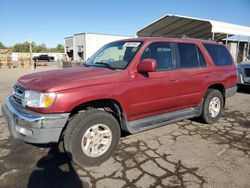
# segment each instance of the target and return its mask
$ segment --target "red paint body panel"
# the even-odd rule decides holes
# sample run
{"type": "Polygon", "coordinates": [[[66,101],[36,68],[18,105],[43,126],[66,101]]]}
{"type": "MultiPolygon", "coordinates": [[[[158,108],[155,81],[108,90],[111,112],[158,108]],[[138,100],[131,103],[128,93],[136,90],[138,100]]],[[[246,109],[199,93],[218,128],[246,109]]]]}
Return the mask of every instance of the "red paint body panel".
{"type": "Polygon", "coordinates": [[[150,72],[155,72],[157,69],[157,65],[156,60],[148,59],[144,59],[138,66],[137,70],[139,70],[137,71],[141,73],[150,72]]]}
{"type": "Polygon", "coordinates": [[[28,89],[44,92],[55,92],[58,94],[55,102],[49,109],[31,109],[43,113],[55,113],[70,112],[77,106],[87,102],[102,99],[112,99],[119,102],[129,121],[167,112],[174,111],[181,109],[198,105],[201,101],[208,87],[214,84],[222,84],[225,89],[235,86],[237,82],[236,70],[234,65],[220,67],[216,67],[208,53],[202,44],[205,41],[170,38],[134,38],[126,41],[143,41],[143,44],[126,70],[111,70],[106,68],[86,67],[72,68],[31,74],[22,77],[17,81],[28,89]],[[199,47],[207,63],[207,67],[191,69],[179,69],[167,71],[140,73],[136,70],[140,62],[140,58],[145,48],[152,42],[177,42],[194,43],[199,47]]]}

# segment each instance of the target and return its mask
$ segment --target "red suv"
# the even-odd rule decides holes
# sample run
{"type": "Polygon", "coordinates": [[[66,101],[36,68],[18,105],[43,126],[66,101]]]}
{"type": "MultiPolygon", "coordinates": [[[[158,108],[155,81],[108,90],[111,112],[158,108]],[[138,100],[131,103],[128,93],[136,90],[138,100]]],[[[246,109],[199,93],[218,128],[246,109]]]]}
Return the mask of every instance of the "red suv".
{"type": "Polygon", "coordinates": [[[125,40],[115,41],[104,46],[93,55],[82,67],[57,70],[31,74],[21,77],[13,87],[13,95],[9,97],[2,108],[9,130],[14,137],[30,143],[51,143],[63,140],[65,149],[76,163],[82,166],[89,165],[97,165],[108,159],[115,150],[119,143],[121,129],[130,133],[135,133],[190,118],[199,117],[206,123],[210,124],[218,120],[222,113],[225,104],[226,98],[235,94],[237,90],[237,80],[236,69],[231,56],[225,46],[211,41],[170,38],[135,38],[125,40]]]}

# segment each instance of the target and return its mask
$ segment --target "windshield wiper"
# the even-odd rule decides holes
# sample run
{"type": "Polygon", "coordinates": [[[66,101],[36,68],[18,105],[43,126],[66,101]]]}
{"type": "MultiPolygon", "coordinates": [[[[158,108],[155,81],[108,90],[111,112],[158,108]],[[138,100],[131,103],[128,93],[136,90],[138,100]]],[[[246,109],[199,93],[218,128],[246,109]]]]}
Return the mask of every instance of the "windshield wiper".
{"type": "Polygon", "coordinates": [[[105,65],[103,67],[109,68],[110,69],[114,70],[116,69],[109,64],[104,62],[95,62],[95,64],[105,65]]]}
{"type": "Polygon", "coordinates": [[[80,66],[84,67],[82,66],[89,67],[91,66],[85,63],[84,63],[80,66]]]}

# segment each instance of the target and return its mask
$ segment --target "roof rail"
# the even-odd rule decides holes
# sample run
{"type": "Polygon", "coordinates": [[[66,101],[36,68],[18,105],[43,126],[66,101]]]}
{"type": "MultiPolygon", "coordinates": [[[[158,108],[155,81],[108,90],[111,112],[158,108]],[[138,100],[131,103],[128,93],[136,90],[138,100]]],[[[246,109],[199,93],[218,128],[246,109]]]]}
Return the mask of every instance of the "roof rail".
{"type": "Polygon", "coordinates": [[[206,41],[215,41],[210,38],[198,38],[190,37],[186,35],[182,35],[184,34],[180,35],[165,35],[161,37],[165,37],[175,38],[186,39],[199,40],[206,41]]]}
{"type": "Polygon", "coordinates": [[[190,37],[186,35],[183,35],[179,38],[186,39],[199,40],[210,41],[214,41],[210,38],[206,39],[208,38],[196,38],[190,37]]]}

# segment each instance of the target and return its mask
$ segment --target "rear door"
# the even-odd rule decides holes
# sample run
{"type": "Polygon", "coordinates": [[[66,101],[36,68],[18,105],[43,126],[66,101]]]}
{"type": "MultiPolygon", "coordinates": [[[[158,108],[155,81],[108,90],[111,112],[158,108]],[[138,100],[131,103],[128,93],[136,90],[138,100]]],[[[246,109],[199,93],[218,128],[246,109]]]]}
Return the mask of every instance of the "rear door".
{"type": "Polygon", "coordinates": [[[208,78],[209,74],[209,72],[204,56],[201,51],[199,47],[195,44],[191,43],[176,43],[176,47],[178,56],[177,61],[177,69],[179,70],[180,76],[179,82],[181,86],[182,89],[180,93],[181,97],[180,99],[182,104],[183,104],[183,107],[187,107],[196,106],[201,102],[204,92],[205,88],[207,87],[207,83],[206,82],[208,78]]]}

